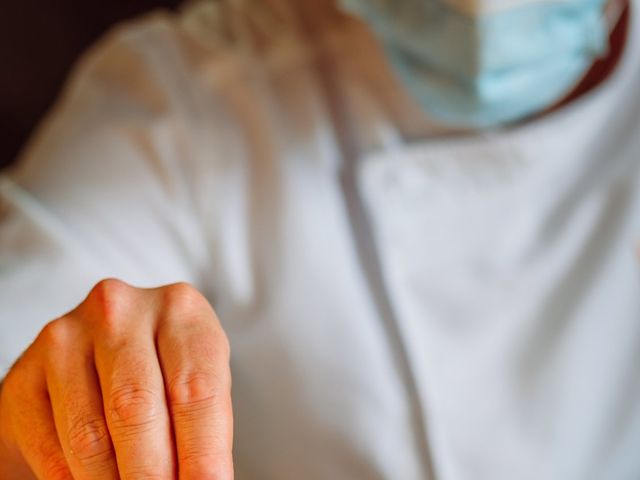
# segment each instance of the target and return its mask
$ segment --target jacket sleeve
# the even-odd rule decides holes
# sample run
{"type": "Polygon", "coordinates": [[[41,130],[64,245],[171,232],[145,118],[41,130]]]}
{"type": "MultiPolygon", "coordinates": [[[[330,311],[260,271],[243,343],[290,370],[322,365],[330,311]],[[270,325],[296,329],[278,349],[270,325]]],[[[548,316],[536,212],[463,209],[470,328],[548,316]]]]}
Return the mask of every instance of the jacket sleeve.
{"type": "Polygon", "coordinates": [[[0,175],[0,377],[46,323],[74,308],[98,280],[114,276],[137,286],[153,286],[187,280],[202,289],[209,253],[196,212],[190,180],[196,173],[192,167],[192,120],[186,107],[188,91],[175,86],[179,80],[167,57],[172,42],[162,13],[113,32],[87,54],[78,66],[61,98],[26,149],[16,167],[0,175]]]}

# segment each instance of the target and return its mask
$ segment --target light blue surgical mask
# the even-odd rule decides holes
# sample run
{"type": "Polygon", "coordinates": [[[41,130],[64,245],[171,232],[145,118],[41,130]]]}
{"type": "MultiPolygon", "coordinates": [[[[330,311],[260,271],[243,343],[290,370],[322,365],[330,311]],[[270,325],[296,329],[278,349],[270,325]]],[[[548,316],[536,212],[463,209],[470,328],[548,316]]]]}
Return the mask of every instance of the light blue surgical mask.
{"type": "Polygon", "coordinates": [[[606,53],[609,29],[604,15],[605,0],[340,0],[343,7],[368,22],[388,53],[391,63],[410,92],[432,116],[448,124],[461,127],[486,128],[519,120],[548,108],[573,89],[599,55],[606,53]]]}

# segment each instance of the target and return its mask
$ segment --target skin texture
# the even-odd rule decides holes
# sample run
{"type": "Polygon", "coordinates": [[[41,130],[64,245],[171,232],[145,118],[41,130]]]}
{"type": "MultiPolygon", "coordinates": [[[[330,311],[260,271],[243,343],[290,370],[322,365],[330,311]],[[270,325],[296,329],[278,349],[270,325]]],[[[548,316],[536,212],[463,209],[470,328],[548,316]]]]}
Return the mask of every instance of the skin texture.
{"type": "Polygon", "coordinates": [[[0,392],[0,478],[7,480],[41,479],[45,480],[169,479],[228,480],[233,479],[231,382],[228,341],[211,306],[194,288],[183,283],[155,289],[138,289],[116,280],[105,280],[96,285],[83,303],[70,313],[48,324],[7,375],[0,392]]]}

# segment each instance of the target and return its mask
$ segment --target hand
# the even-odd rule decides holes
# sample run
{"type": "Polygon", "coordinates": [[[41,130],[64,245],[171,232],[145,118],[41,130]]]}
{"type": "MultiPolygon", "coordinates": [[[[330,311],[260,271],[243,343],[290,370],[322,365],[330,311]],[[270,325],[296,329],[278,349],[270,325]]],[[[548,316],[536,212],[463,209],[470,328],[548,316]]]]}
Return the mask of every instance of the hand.
{"type": "Polygon", "coordinates": [[[70,313],[48,324],[8,374],[0,392],[0,477],[4,480],[35,478],[42,480],[120,480],[158,479],[229,480],[233,479],[231,383],[228,342],[214,312],[205,299],[191,286],[179,284],[153,289],[138,289],[116,280],[106,280],[99,283],[80,306],[70,313]]]}

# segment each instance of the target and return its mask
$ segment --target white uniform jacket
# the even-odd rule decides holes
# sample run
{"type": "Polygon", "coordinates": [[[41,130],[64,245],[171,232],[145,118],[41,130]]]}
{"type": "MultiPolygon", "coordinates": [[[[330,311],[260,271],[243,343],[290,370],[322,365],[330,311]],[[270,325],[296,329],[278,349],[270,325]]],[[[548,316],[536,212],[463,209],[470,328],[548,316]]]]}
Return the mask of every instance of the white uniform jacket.
{"type": "Polygon", "coordinates": [[[559,111],[520,126],[469,135],[455,135],[429,121],[395,79],[379,46],[364,25],[317,0],[262,0],[244,8],[240,2],[201,1],[177,14],[158,12],[115,29],[82,58],[59,101],[14,168],[0,179],[0,367],[6,370],[47,322],[75,307],[99,279],[115,276],[139,287],[190,281],[210,298],[231,340],[235,419],[235,457],[238,480],[592,480],[638,480],[640,474],[640,13],[634,1],[631,35],[619,68],[599,88],[559,111]]]}

